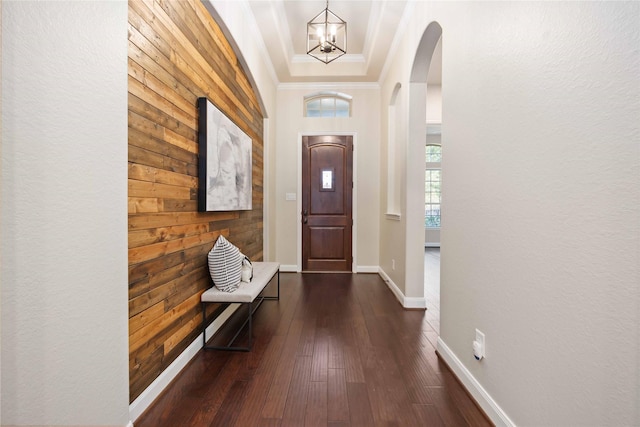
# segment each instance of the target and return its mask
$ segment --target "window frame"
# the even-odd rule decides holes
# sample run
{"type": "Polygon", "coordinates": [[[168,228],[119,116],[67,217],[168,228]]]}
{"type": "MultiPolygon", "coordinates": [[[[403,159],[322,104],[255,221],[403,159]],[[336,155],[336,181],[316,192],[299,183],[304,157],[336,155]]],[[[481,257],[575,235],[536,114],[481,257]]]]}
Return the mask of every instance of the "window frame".
{"type": "Polygon", "coordinates": [[[442,191],[441,186],[438,192],[440,203],[427,203],[426,198],[427,194],[432,194],[435,192],[431,191],[430,193],[427,192],[427,183],[426,172],[435,170],[440,172],[440,178],[439,183],[442,184],[442,168],[441,164],[442,160],[442,143],[428,142],[425,145],[425,209],[424,207],[425,212],[424,225],[425,229],[435,230],[439,230],[441,227],[441,215],[442,195],[442,191]],[[438,222],[439,226],[431,226],[427,225],[427,205],[440,205],[439,214],[436,216],[439,218],[438,222]],[[440,147],[440,162],[427,162],[427,147],[440,147]]]}
{"type": "Polygon", "coordinates": [[[323,91],[304,96],[304,109],[303,114],[305,118],[348,118],[352,117],[352,96],[343,93],[323,91]],[[319,101],[320,109],[313,109],[313,111],[318,111],[319,115],[309,115],[309,104],[315,101],[319,101]],[[342,109],[338,109],[337,106],[339,101],[347,103],[346,116],[336,114],[340,111],[345,111],[342,109]],[[333,108],[322,108],[327,105],[327,100],[331,102],[333,108]],[[327,112],[332,114],[323,114],[327,112]]]}

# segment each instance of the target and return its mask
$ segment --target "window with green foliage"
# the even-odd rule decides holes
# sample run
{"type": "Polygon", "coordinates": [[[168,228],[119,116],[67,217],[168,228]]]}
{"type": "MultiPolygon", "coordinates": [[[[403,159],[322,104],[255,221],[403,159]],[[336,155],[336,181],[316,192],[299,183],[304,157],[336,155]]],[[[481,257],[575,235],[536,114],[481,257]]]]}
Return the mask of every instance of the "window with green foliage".
{"type": "Polygon", "coordinates": [[[441,169],[442,149],[440,145],[426,145],[426,152],[425,188],[425,227],[432,228],[439,228],[441,224],[441,169]]]}
{"type": "Polygon", "coordinates": [[[305,117],[350,117],[351,113],[351,101],[352,97],[348,95],[335,92],[322,92],[311,95],[305,97],[305,117]]]}

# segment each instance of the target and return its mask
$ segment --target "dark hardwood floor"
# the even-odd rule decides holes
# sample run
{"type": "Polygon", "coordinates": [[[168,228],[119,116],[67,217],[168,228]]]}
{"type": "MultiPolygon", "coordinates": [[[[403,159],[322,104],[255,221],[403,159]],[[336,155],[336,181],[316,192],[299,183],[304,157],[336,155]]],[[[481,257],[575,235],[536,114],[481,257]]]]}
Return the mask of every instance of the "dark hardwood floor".
{"type": "Polygon", "coordinates": [[[491,425],[443,362],[436,356],[434,344],[438,333],[429,325],[425,311],[404,310],[377,274],[307,274],[281,273],[281,301],[265,301],[255,314],[253,351],[246,353],[201,351],[144,414],[134,423],[136,427],[183,426],[309,426],[345,427],[402,426],[485,426],[491,425]]]}

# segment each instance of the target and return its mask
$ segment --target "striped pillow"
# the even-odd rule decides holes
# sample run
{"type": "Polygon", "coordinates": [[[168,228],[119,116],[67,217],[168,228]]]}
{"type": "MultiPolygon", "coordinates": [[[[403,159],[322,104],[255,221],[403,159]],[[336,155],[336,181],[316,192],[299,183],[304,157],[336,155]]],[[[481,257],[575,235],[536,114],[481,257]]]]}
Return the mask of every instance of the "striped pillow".
{"type": "Polygon", "coordinates": [[[244,256],[237,247],[224,238],[221,234],[208,255],[208,262],[210,274],[214,284],[219,290],[226,292],[232,292],[236,290],[240,283],[242,268],[242,263],[244,256]]]}

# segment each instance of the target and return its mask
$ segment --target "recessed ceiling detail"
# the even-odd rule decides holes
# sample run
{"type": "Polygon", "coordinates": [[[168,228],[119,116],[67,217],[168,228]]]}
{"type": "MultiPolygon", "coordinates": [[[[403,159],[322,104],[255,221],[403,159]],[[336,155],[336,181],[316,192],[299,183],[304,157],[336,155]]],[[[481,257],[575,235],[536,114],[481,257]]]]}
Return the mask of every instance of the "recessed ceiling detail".
{"type": "Polygon", "coordinates": [[[348,52],[328,66],[307,54],[307,23],[327,7],[327,0],[248,0],[249,6],[263,39],[265,48],[280,83],[307,82],[378,82],[388,55],[392,50],[396,36],[401,30],[408,3],[407,0],[332,0],[328,6],[342,20],[348,23],[348,52]]]}

